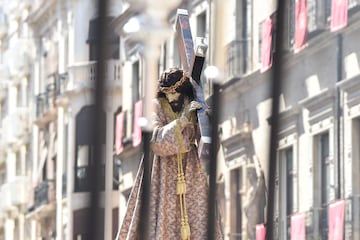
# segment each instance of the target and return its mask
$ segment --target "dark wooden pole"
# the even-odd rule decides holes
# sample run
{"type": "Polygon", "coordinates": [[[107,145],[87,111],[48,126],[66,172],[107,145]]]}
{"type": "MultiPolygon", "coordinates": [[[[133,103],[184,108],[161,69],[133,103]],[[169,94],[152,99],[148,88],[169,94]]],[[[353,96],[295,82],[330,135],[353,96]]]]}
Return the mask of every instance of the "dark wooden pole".
{"type": "MultiPolygon", "coordinates": [[[[103,132],[105,131],[105,122],[103,118],[104,106],[104,91],[105,69],[106,48],[107,46],[105,42],[108,29],[105,25],[106,21],[107,0],[98,0],[98,10],[99,14],[98,17],[99,21],[96,27],[97,45],[97,61],[96,78],[94,87],[95,91],[95,113],[93,117],[95,122],[94,129],[90,129],[89,131],[93,131],[92,142],[94,145],[94,161],[92,165],[90,165],[90,177],[89,179],[91,188],[90,197],[90,216],[88,220],[89,222],[89,236],[87,239],[95,240],[104,238],[104,218],[103,214],[100,214],[99,199],[100,188],[102,179],[99,169],[101,169],[102,148],[103,138],[98,136],[103,136],[103,132]]],[[[110,164],[108,161],[104,164],[110,164]]]]}
{"type": "Polygon", "coordinates": [[[270,120],[271,127],[270,136],[269,158],[268,179],[268,197],[267,210],[266,233],[266,240],[273,240],[274,219],[275,189],[276,167],[277,141],[279,113],[279,97],[281,93],[282,85],[282,57],[284,33],[285,11],[285,0],[277,0],[277,7],[278,5],[277,11],[275,29],[275,51],[273,59],[271,91],[272,91],[272,114],[270,120]]]}
{"type": "Polygon", "coordinates": [[[144,170],[142,182],[143,189],[142,191],[141,200],[142,202],[140,212],[141,217],[140,218],[140,223],[139,227],[140,229],[139,233],[142,234],[140,239],[149,240],[149,227],[147,227],[151,224],[149,221],[150,196],[151,192],[151,172],[152,164],[151,153],[150,142],[152,135],[151,131],[142,130],[143,138],[143,150],[144,154],[143,161],[144,170]]]}
{"type": "Polygon", "coordinates": [[[221,106],[219,93],[220,89],[220,84],[213,82],[213,93],[211,101],[212,101],[212,115],[210,123],[211,125],[211,145],[210,152],[209,175],[209,191],[208,198],[209,196],[208,203],[208,239],[211,240],[216,239],[216,206],[217,202],[216,200],[217,188],[216,184],[217,168],[217,156],[219,140],[219,133],[218,129],[220,106],[221,106]]]}

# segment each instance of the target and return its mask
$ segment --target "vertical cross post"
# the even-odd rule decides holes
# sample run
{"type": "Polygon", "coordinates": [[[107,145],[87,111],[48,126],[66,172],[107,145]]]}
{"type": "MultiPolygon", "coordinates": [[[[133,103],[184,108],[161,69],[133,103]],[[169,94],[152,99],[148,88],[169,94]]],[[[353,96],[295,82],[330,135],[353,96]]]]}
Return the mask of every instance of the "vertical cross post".
{"type": "Polygon", "coordinates": [[[202,105],[201,109],[197,110],[198,121],[200,129],[201,137],[199,145],[199,157],[204,160],[209,160],[210,149],[211,141],[211,134],[209,120],[206,110],[207,106],[204,97],[202,84],[201,79],[201,74],[205,60],[206,50],[207,52],[207,46],[203,40],[196,47],[196,51],[194,51],[194,45],[191,32],[189,17],[187,10],[183,9],[177,9],[176,30],[183,70],[189,72],[193,80],[192,84],[194,87],[196,94],[196,101],[202,105]]]}

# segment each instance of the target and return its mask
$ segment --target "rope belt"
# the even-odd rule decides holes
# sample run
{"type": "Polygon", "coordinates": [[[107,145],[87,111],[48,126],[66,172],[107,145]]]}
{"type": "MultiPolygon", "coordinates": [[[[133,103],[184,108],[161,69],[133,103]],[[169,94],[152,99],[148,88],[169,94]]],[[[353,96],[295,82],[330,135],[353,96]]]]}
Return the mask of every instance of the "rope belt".
{"type": "Polygon", "coordinates": [[[185,176],[183,170],[183,166],[182,162],[183,158],[183,154],[179,153],[178,152],[177,157],[178,170],[177,179],[176,194],[179,195],[180,204],[181,222],[181,239],[184,240],[190,240],[190,234],[191,236],[190,227],[188,221],[187,209],[186,204],[186,187],[185,176]]]}

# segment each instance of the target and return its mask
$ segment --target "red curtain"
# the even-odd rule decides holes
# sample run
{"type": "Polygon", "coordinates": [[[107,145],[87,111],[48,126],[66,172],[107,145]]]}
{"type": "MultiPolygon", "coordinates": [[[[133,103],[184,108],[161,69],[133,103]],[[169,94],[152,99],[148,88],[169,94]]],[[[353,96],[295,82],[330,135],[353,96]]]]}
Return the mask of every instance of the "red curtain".
{"type": "Polygon", "coordinates": [[[115,152],[116,154],[120,154],[123,150],[123,146],[122,142],[123,136],[124,118],[124,112],[120,112],[116,117],[116,121],[115,138],[115,152]]]}
{"type": "Polygon", "coordinates": [[[140,99],[139,101],[135,103],[134,116],[134,124],[133,141],[133,145],[134,147],[139,145],[141,143],[142,137],[142,130],[140,124],[139,125],[139,120],[142,116],[142,102],[140,99]]]}
{"type": "Polygon", "coordinates": [[[305,223],[305,214],[303,213],[298,213],[291,216],[291,233],[290,231],[291,240],[305,240],[305,228],[306,230],[305,223]]]}
{"type": "Polygon", "coordinates": [[[342,199],[330,204],[329,209],[329,214],[328,223],[329,225],[328,240],[338,240],[343,239],[344,218],[345,202],[346,201],[342,199]]]}
{"type": "Polygon", "coordinates": [[[272,63],[272,57],[271,53],[272,43],[272,35],[273,21],[269,16],[262,24],[262,35],[261,54],[261,72],[264,72],[270,68],[272,63]]]}
{"type": "Polygon", "coordinates": [[[294,52],[296,53],[302,50],[305,46],[307,34],[307,0],[297,0],[295,4],[295,25],[294,46],[294,52]]]}
{"type": "Polygon", "coordinates": [[[332,0],[331,20],[331,32],[333,32],[343,28],[347,25],[348,15],[348,11],[347,7],[348,5],[348,1],[346,0],[332,0]]]}

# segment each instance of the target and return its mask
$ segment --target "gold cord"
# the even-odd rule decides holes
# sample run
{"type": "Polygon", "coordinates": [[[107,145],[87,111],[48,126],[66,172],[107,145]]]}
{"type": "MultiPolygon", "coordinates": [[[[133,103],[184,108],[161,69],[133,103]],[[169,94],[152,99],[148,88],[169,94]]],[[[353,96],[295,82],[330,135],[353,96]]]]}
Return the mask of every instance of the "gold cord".
{"type": "MultiPolygon", "coordinates": [[[[186,190],[187,192],[186,186],[185,175],[183,169],[183,156],[182,152],[186,148],[182,139],[182,135],[181,131],[180,126],[176,126],[174,130],[176,142],[180,145],[180,153],[177,153],[177,175],[176,194],[179,195],[180,206],[181,222],[181,240],[190,240],[191,233],[190,228],[188,221],[187,209],[186,204],[186,190]]],[[[164,111],[172,120],[178,119],[181,115],[181,113],[174,113],[166,99],[160,99],[161,104],[164,111]]],[[[185,104],[188,104],[187,100],[185,104]]]]}
{"type": "Polygon", "coordinates": [[[184,240],[190,240],[190,234],[191,236],[190,227],[188,221],[187,209],[186,204],[186,186],[185,177],[183,171],[182,159],[183,155],[179,153],[177,155],[178,169],[177,190],[177,195],[179,195],[180,204],[181,222],[181,239],[184,240]]]}

